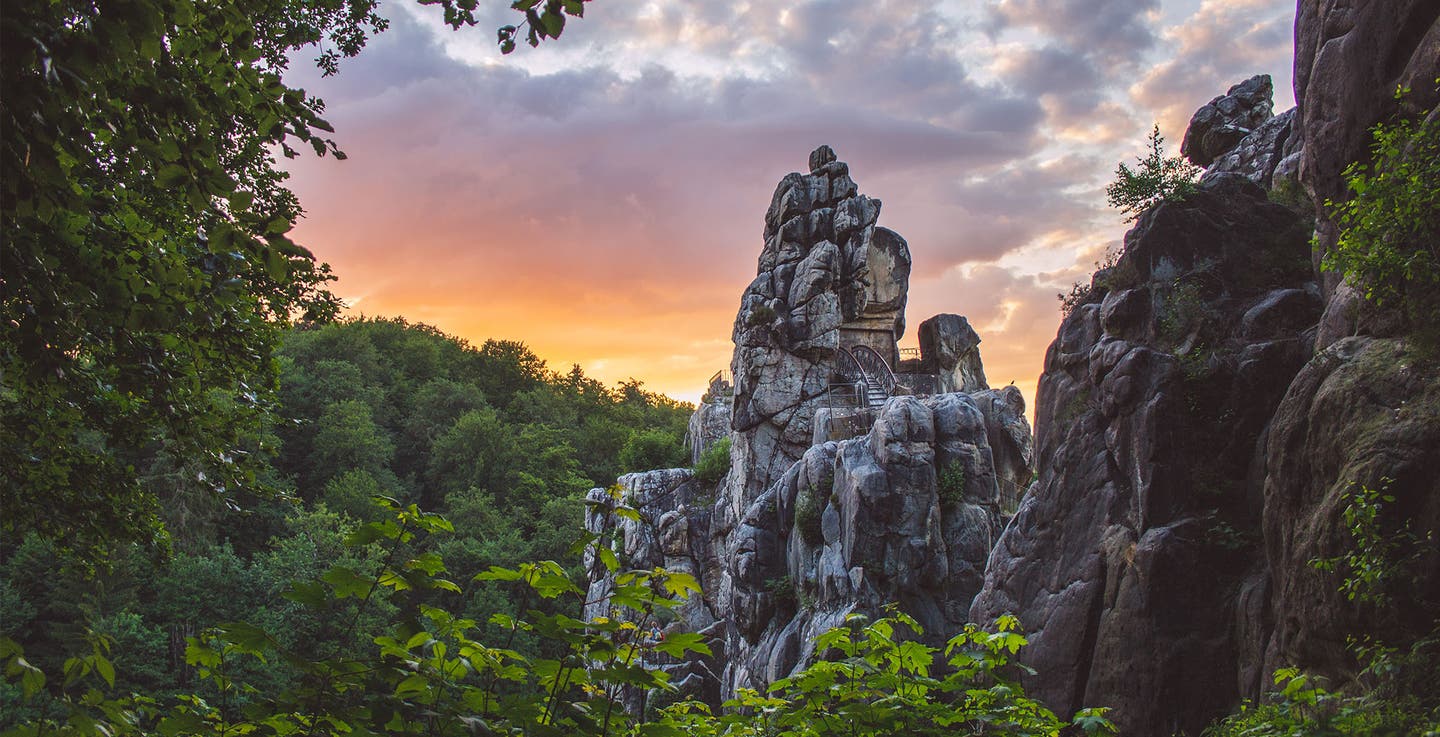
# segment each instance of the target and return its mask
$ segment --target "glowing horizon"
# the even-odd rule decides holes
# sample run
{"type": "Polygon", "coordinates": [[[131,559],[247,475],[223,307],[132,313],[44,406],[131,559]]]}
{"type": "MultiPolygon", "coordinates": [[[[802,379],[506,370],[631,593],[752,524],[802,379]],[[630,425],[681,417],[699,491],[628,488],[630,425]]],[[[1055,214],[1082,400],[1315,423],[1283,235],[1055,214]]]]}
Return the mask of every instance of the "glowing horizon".
{"type": "MultiPolygon", "coordinates": [[[[1059,4],[1029,0],[928,4],[842,0],[696,5],[659,0],[643,3],[598,2],[556,42],[500,58],[485,27],[451,34],[426,7],[391,7],[392,27],[333,78],[321,79],[295,62],[305,88],[324,98],[347,162],[306,158],[290,161],[291,185],[308,212],[294,235],[340,276],[335,291],[359,314],[421,321],[478,345],[491,338],[522,341],[558,372],[575,365],[608,385],[632,378],[676,399],[696,402],[713,372],[730,366],[730,329],[743,290],[755,274],[765,210],[776,182],[824,142],[849,163],[861,192],[884,201],[880,222],[908,239],[914,261],[904,346],[915,346],[914,326],[937,312],[964,314],[982,337],[981,354],[992,386],[1018,385],[1032,408],[1043,356],[1060,320],[1056,298],[1120,241],[1125,223],[1104,205],[1103,187],[1117,163],[1138,154],[1154,121],[1175,153],[1190,113],[1229,86],[1259,72],[1274,77],[1277,113],[1289,107],[1292,3],[1287,0],[1074,0],[1059,4]]],[[[489,10],[497,27],[509,12],[502,4],[489,10]]]]}

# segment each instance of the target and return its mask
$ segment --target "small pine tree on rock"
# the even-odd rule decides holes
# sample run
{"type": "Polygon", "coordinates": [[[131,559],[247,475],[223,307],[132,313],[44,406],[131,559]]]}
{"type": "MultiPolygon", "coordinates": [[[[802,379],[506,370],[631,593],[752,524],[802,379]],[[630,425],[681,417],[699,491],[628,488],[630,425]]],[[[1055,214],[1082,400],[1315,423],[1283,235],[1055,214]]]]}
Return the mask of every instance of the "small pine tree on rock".
{"type": "Polygon", "coordinates": [[[1116,179],[1106,188],[1107,202],[1127,215],[1127,221],[1134,221],[1144,212],[1163,201],[1180,202],[1195,191],[1195,183],[1202,170],[1180,157],[1168,157],[1164,155],[1163,140],[1156,124],[1149,139],[1149,154],[1142,158],[1137,157],[1138,166],[1133,170],[1123,162],[1117,166],[1116,179]]]}

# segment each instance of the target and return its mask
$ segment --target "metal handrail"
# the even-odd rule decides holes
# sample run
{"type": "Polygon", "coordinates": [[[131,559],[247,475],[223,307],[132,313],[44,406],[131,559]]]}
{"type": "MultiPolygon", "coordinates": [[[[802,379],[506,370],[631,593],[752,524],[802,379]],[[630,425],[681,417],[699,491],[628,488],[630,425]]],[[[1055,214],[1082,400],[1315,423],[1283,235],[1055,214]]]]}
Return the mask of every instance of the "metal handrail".
{"type": "Polygon", "coordinates": [[[865,381],[866,379],[864,368],[850,351],[842,347],[838,349],[836,370],[843,376],[850,381],[865,381]]]}
{"type": "Polygon", "coordinates": [[[869,346],[861,344],[852,347],[849,352],[852,357],[861,368],[867,381],[881,390],[888,396],[892,394],[897,382],[893,371],[883,356],[869,346]]]}

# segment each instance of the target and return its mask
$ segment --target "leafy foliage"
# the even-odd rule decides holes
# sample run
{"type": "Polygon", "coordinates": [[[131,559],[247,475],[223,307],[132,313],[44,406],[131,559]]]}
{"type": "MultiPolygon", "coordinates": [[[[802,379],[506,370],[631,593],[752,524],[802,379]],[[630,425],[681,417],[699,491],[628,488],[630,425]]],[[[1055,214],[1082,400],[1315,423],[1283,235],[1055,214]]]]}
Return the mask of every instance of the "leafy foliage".
{"type": "Polygon", "coordinates": [[[964,464],[957,460],[953,460],[942,467],[937,475],[937,493],[941,506],[957,504],[963,501],[966,485],[966,477],[964,464]]]}
{"type": "Polygon", "coordinates": [[[1319,678],[1293,668],[1278,669],[1273,676],[1277,688],[1262,705],[1248,703],[1204,731],[1204,737],[1388,737],[1395,735],[1440,736],[1440,665],[1440,620],[1433,620],[1430,632],[1407,642],[1393,642],[1380,634],[1387,620],[1395,613],[1397,592],[1414,585],[1423,546],[1407,522],[1397,531],[1385,519],[1386,508],[1396,500],[1386,489],[1393,481],[1384,478],[1375,490],[1363,484],[1353,490],[1342,516],[1351,539],[1348,549],[1340,556],[1311,560],[1310,565],[1321,572],[1344,572],[1338,591],[1349,601],[1366,607],[1367,630],[1347,635],[1348,648],[1363,666],[1356,680],[1345,690],[1329,691],[1319,678]]]}
{"type": "Polygon", "coordinates": [[[731,441],[728,436],[717,441],[702,452],[693,470],[695,478],[706,484],[714,484],[720,481],[728,472],[730,468],[730,455],[731,441]]]}
{"type": "Polygon", "coordinates": [[[279,329],[294,319],[327,319],[339,305],[324,289],[329,270],[286,236],[300,211],[274,155],[296,156],[298,147],[340,157],[318,100],[281,82],[292,52],[323,41],[322,67],[358,51],[366,35],[386,27],[370,0],[331,3],[306,0],[218,5],[182,0],[146,0],[100,9],[83,2],[7,3],[0,46],[6,133],[0,145],[0,264],[0,345],[0,452],[7,534],[34,529],[80,552],[101,552],[111,541],[164,541],[154,493],[141,485],[136,472],[160,441],[197,463],[212,491],[224,495],[253,482],[255,469],[238,438],[261,422],[274,382],[272,351],[279,329]]]}
{"type": "MultiPolygon", "coordinates": [[[[442,509],[459,530],[434,542],[452,571],[464,579],[493,565],[512,566],[527,559],[564,559],[580,520],[582,493],[619,473],[618,454],[631,434],[664,432],[677,445],[690,409],[629,382],[610,389],[575,368],[557,375],[521,343],[491,341],[477,349],[426,326],[395,320],[356,320],[290,331],[277,352],[282,376],[277,425],[263,433],[279,451],[277,463],[259,470],[271,485],[291,491],[289,498],[247,499],[238,509],[190,503],[214,499],[181,465],[154,477],[172,486],[159,513],[177,537],[173,557],[163,565],[135,546],[118,546],[103,577],[67,569],[57,545],[38,535],[0,540],[0,633],[22,644],[32,663],[57,674],[67,653],[83,645],[87,628],[114,638],[119,687],[165,698],[179,693],[216,698],[184,658],[184,640],[225,621],[244,620],[271,631],[288,652],[313,656],[352,651],[378,633],[395,608],[377,599],[360,614],[342,607],[323,617],[302,616],[299,604],[279,596],[290,580],[318,577],[334,562],[360,572],[377,562],[358,559],[342,541],[356,526],[380,521],[389,515],[373,501],[378,496],[442,509]],[[344,633],[351,620],[358,639],[344,633]]],[[[488,628],[491,615],[514,607],[506,592],[479,588],[454,605],[455,614],[488,628]]],[[[268,693],[286,687],[298,674],[242,658],[233,675],[268,693]]],[[[0,690],[0,724],[23,715],[19,691],[0,690]]],[[[534,654],[543,639],[529,632],[517,635],[512,649],[534,654]]],[[[247,704],[254,695],[231,693],[234,704],[247,704]]]]}
{"type": "Polygon", "coordinates": [[[1388,530],[1382,524],[1382,510],[1395,502],[1395,497],[1386,490],[1393,480],[1386,478],[1374,489],[1362,484],[1352,491],[1343,513],[1343,518],[1352,543],[1342,556],[1312,560],[1311,566],[1322,571],[1342,571],[1344,576],[1339,588],[1348,600],[1382,609],[1392,605],[1395,589],[1407,585],[1421,552],[1420,541],[1407,522],[1398,530],[1388,530]]]}
{"type": "Polygon", "coordinates": [[[660,429],[644,430],[632,434],[620,452],[621,467],[627,472],[638,471],[660,468],[671,468],[683,466],[686,459],[683,443],[672,434],[660,429]]]}
{"type": "Polygon", "coordinates": [[[823,544],[824,540],[822,520],[825,507],[832,492],[833,475],[820,481],[817,486],[804,488],[798,492],[795,501],[794,524],[801,538],[807,545],[816,546],[823,544]]]}
{"type": "MultiPolygon", "coordinates": [[[[315,62],[326,76],[388,26],[375,0],[244,0],[220,4],[183,0],[137,0],[116,4],[56,0],[4,5],[0,33],[0,209],[0,503],[0,533],[18,536],[37,530],[87,562],[101,561],[112,546],[138,540],[163,551],[168,538],[156,512],[170,501],[142,477],[159,453],[186,460],[188,474],[224,503],[265,487],[260,453],[248,445],[272,409],[276,375],[274,348],[285,326],[333,318],[340,304],[327,290],[330,270],[287,236],[301,210],[276,159],[308,149],[343,160],[319,99],[284,81],[290,60],[312,45],[319,49],[315,62]]],[[[566,16],[582,13],[582,0],[519,0],[511,8],[525,16],[531,41],[558,37],[566,16]]],[[[477,0],[443,1],[451,26],[473,25],[477,0]]]]}
{"type": "Polygon", "coordinates": [[[1149,138],[1149,153],[1144,157],[1137,157],[1137,168],[1132,169],[1122,162],[1116,168],[1116,178],[1106,189],[1107,203],[1127,215],[1127,220],[1135,220],[1144,212],[1164,201],[1180,201],[1194,192],[1194,184],[1201,170],[1181,157],[1168,157],[1164,155],[1163,140],[1156,124],[1149,138]]]}
{"type": "Polygon", "coordinates": [[[1440,733],[1440,715],[1428,714],[1412,705],[1368,696],[1351,696],[1327,690],[1313,678],[1293,668],[1282,668],[1274,674],[1275,691],[1270,702],[1261,705],[1247,704],[1203,732],[1203,737],[1390,737],[1396,735],[1432,737],[1440,733]]]}
{"type": "Polygon", "coordinates": [[[66,659],[57,684],[10,639],[0,639],[7,681],[42,708],[6,733],[18,735],[381,734],[469,735],[479,733],[546,735],[818,735],[947,734],[1057,736],[1067,725],[1084,734],[1114,734],[1102,710],[1082,710],[1069,725],[1026,695],[1010,673],[1010,659],[1025,642],[1013,617],[1002,618],[995,633],[971,625],[944,646],[945,667],[935,668],[940,649],[922,644],[900,631],[922,634],[916,621],[895,610],[873,623],[858,615],[817,639],[817,649],[827,657],[760,693],[743,691],[723,715],[711,715],[703,704],[687,701],[664,708],[652,722],[638,719],[619,705],[625,691],[671,689],[660,661],[711,652],[702,635],[688,633],[649,637],[654,623],[700,590],[693,576],[664,570],[622,571],[605,538],[587,536],[585,540],[616,582],[603,604],[609,615],[582,620],[562,612],[545,613],[535,608],[541,602],[566,602],[571,612],[586,604],[585,594],[555,562],[489,567],[461,587],[432,547],[455,528],[446,518],[387,499],[390,518],[358,526],[344,539],[351,558],[285,590],[283,596],[300,607],[291,620],[345,622],[334,646],[315,652],[277,630],[237,620],[186,637],[184,660],[195,671],[197,691],[167,698],[116,693],[117,674],[106,637],[92,637],[85,655],[66,659]],[[481,624],[443,606],[471,586],[513,588],[516,612],[492,615],[497,641],[480,640],[481,624]],[[535,656],[512,648],[522,633],[545,638],[551,650],[535,656]],[[256,664],[289,675],[260,689],[248,677],[256,664]],[[359,626],[363,614],[382,605],[392,609],[372,635],[359,626]]]}
{"type": "Polygon", "coordinates": [[[1418,121],[1406,118],[1373,127],[1370,162],[1353,162],[1344,172],[1351,197],[1343,202],[1325,202],[1341,231],[1335,247],[1324,256],[1323,267],[1340,273],[1377,306],[1401,307],[1420,325],[1440,315],[1440,300],[1435,296],[1440,290],[1440,120],[1431,115],[1418,121]]]}
{"type": "Polygon", "coordinates": [[[849,615],[845,624],[817,637],[816,650],[828,655],[795,675],[775,682],[764,694],[744,689],[721,716],[709,715],[694,704],[683,703],[665,710],[651,732],[703,735],[799,737],[893,735],[1057,735],[1070,726],[1079,734],[1100,735],[1115,734],[1102,709],[1083,709],[1068,724],[1028,696],[1009,673],[1010,659],[1026,643],[1013,617],[1001,617],[994,633],[969,624],[940,650],[911,638],[924,633],[913,619],[891,607],[886,616],[873,622],[860,615],[849,615]],[[936,667],[942,651],[944,666],[936,667]]]}

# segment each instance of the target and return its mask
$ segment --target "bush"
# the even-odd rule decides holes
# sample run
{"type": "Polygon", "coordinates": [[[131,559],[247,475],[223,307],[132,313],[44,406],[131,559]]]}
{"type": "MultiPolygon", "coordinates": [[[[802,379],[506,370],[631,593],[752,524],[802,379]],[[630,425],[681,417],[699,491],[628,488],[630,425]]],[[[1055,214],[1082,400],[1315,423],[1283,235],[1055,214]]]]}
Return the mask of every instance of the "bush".
{"type": "Polygon", "coordinates": [[[623,472],[632,472],[663,468],[674,468],[683,466],[685,454],[682,442],[673,432],[657,429],[638,431],[632,434],[620,451],[619,460],[623,472]]]}
{"type": "Polygon", "coordinates": [[[966,487],[966,476],[964,464],[957,460],[953,460],[945,465],[937,475],[937,492],[941,506],[948,506],[958,503],[963,500],[966,487]]]}
{"type": "Polygon", "coordinates": [[[1344,172],[1352,197],[1344,202],[1325,202],[1341,231],[1336,245],[1324,256],[1323,268],[1339,272],[1375,306],[1400,306],[1420,326],[1440,313],[1440,237],[1440,120],[1433,116],[1420,122],[1404,119],[1391,124],[1377,124],[1372,130],[1371,162],[1354,162],[1344,172]]]}
{"type": "Polygon", "coordinates": [[[1156,124],[1149,139],[1150,153],[1144,158],[1137,157],[1138,168],[1133,170],[1123,163],[1117,165],[1116,180],[1106,187],[1107,203],[1127,214],[1127,220],[1135,220],[1145,211],[1164,201],[1180,201],[1194,192],[1196,179],[1202,170],[1179,157],[1165,157],[1163,149],[1163,139],[1156,124]]]}
{"type": "Polygon", "coordinates": [[[726,437],[718,441],[703,451],[693,469],[694,477],[701,482],[708,484],[714,484],[718,482],[728,473],[730,466],[730,460],[729,456],[731,444],[730,438],[726,437]]]}
{"type": "Polygon", "coordinates": [[[795,527],[801,538],[807,545],[818,546],[824,542],[822,526],[822,514],[833,483],[833,478],[823,481],[820,488],[810,487],[801,490],[797,495],[795,513],[795,527]]]}

